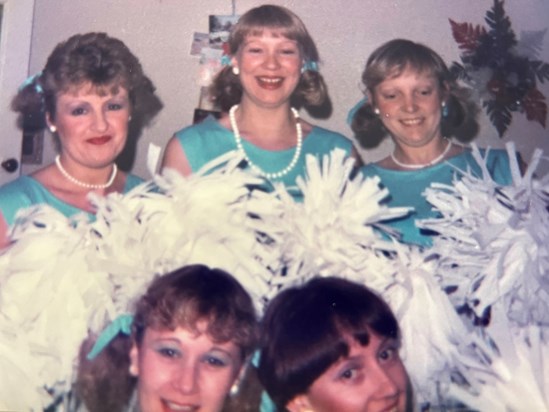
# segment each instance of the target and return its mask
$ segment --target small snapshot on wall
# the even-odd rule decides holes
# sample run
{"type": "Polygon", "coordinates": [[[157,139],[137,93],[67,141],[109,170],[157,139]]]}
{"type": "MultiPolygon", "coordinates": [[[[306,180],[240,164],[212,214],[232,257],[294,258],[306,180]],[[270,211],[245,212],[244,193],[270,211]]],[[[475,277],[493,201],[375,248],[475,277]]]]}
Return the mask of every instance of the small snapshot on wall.
{"type": "Polygon", "coordinates": [[[239,16],[237,15],[209,15],[209,39],[210,47],[224,50],[225,54],[228,54],[228,44],[227,44],[231,30],[238,20],[239,16]]]}
{"type": "Polygon", "coordinates": [[[239,15],[209,15],[209,31],[207,34],[199,33],[194,33],[191,49],[191,55],[200,55],[200,65],[198,77],[198,84],[200,88],[200,93],[199,104],[194,114],[193,123],[198,123],[210,115],[218,118],[222,114],[215,107],[209,95],[209,89],[216,75],[228,61],[227,57],[229,54],[228,40],[232,29],[238,20],[239,15]]]}
{"type": "Polygon", "coordinates": [[[193,37],[191,45],[190,55],[195,56],[201,56],[203,49],[208,48],[209,46],[209,33],[193,32],[193,37]]]}

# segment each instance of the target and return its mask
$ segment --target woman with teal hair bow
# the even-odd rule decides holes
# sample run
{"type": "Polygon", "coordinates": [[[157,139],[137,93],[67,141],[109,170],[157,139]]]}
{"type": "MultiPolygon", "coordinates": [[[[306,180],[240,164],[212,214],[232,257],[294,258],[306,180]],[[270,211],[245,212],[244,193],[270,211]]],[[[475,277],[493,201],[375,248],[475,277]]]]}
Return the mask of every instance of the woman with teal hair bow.
{"type": "MultiPolygon", "coordinates": [[[[394,39],[380,46],[370,55],[362,76],[366,97],[350,114],[349,120],[357,138],[365,147],[374,147],[388,134],[394,143],[394,150],[390,155],[377,162],[366,165],[361,170],[364,176],[379,176],[390,194],[388,205],[392,207],[414,207],[413,214],[384,223],[399,232],[402,242],[427,246],[431,244],[433,234],[422,230],[415,224],[419,220],[436,217],[437,213],[423,196],[424,190],[433,183],[451,184],[466,173],[482,176],[482,171],[470,148],[456,142],[454,138],[460,140],[471,139],[476,126],[474,105],[470,102],[467,91],[458,85],[441,57],[427,46],[404,39],[394,39]]],[[[497,184],[504,185],[512,183],[510,159],[504,150],[481,151],[490,176],[497,184]]]]}
{"type": "MultiPolygon", "coordinates": [[[[81,360],[76,392],[90,412],[138,410],[142,412],[154,412],[162,410],[187,410],[206,412],[219,412],[229,402],[238,411],[257,410],[248,397],[246,406],[238,405],[239,386],[247,371],[247,365],[257,341],[257,322],[253,302],[242,286],[229,273],[201,265],[191,265],[158,277],[138,301],[133,316],[123,316],[108,327],[98,340],[99,344],[81,360]]],[[[89,345],[84,345],[84,353],[89,345]]]]}
{"type": "Polygon", "coordinates": [[[87,33],[75,35],[57,45],[48,58],[44,68],[39,74],[30,77],[20,88],[12,103],[12,108],[19,114],[18,123],[22,129],[36,131],[48,129],[55,138],[59,152],[54,162],[27,176],[23,176],[0,188],[0,248],[10,243],[8,228],[14,224],[19,211],[35,205],[48,204],[67,218],[82,213],[93,220],[95,208],[89,196],[90,192],[103,197],[111,193],[125,193],[143,181],[139,177],[119,170],[115,162],[126,146],[130,129],[138,130],[159,110],[160,102],[154,94],[154,87],[150,79],[146,76],[138,59],[123,42],[104,33],[87,33]]]}
{"type": "Polygon", "coordinates": [[[211,90],[212,101],[223,114],[219,120],[210,118],[176,132],[167,146],[162,167],[174,169],[184,175],[195,173],[208,162],[230,151],[237,151],[244,158],[243,166],[264,178],[266,188],[272,187],[274,183],[282,183],[296,199],[301,197],[296,184],[297,178],[305,174],[305,159],[307,155],[321,156],[337,148],[344,150],[348,156],[358,157],[351,141],[340,134],[311,124],[301,118],[298,109],[302,107],[319,111],[328,101],[327,89],[322,76],[318,69],[319,54],[314,42],[300,18],[291,11],[283,7],[274,5],[263,5],[252,9],[242,15],[232,30],[228,43],[230,53],[223,59],[226,64],[215,77],[211,90]]]}

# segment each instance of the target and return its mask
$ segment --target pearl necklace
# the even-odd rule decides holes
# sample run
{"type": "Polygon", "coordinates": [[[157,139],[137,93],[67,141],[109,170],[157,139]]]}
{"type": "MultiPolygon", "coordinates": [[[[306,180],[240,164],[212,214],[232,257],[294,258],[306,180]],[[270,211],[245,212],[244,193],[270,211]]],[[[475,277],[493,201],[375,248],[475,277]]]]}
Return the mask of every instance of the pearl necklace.
{"type": "Polygon", "coordinates": [[[289,164],[283,169],[277,172],[269,173],[265,172],[251,161],[251,160],[246,153],[242,144],[242,141],[238,127],[236,122],[235,113],[239,106],[234,104],[229,111],[229,117],[237,148],[252,169],[253,169],[265,178],[270,179],[279,178],[289,173],[295,166],[300,156],[302,149],[302,142],[303,138],[301,125],[299,121],[299,112],[292,106],[291,111],[296,121],[297,142],[294,155],[289,164]]]}
{"type": "Polygon", "coordinates": [[[443,152],[438,156],[427,163],[421,164],[411,164],[403,163],[397,160],[394,154],[394,150],[390,155],[390,156],[394,163],[401,167],[405,168],[414,169],[419,169],[434,165],[442,160],[447,154],[452,146],[452,142],[449,140],[447,145],[443,152]]]}
{"type": "Polygon", "coordinates": [[[102,184],[90,184],[79,180],[75,178],[66,171],[63,167],[60,160],[60,155],[55,156],[55,163],[58,169],[64,177],[73,183],[79,186],[89,189],[104,189],[109,187],[112,185],[117,174],[117,165],[113,164],[111,175],[109,179],[106,183],[102,184]]]}

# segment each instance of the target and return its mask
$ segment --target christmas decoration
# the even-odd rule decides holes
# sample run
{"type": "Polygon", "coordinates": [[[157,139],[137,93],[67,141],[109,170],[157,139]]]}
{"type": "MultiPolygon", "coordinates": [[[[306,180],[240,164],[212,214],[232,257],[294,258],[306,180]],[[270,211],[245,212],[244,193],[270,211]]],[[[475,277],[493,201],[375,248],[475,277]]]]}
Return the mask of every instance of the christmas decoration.
{"type": "Polygon", "coordinates": [[[494,0],[494,6],[486,13],[485,20],[488,27],[466,23],[458,23],[450,19],[453,36],[462,52],[460,56],[462,63],[454,62],[450,70],[458,78],[462,80],[474,90],[501,139],[511,123],[514,112],[524,113],[528,120],[537,122],[546,128],[547,108],[546,97],[537,89],[537,82],[542,83],[549,78],[549,64],[538,59],[546,30],[534,32],[523,32],[519,41],[511,26],[511,21],[504,11],[504,0],[494,0]]]}

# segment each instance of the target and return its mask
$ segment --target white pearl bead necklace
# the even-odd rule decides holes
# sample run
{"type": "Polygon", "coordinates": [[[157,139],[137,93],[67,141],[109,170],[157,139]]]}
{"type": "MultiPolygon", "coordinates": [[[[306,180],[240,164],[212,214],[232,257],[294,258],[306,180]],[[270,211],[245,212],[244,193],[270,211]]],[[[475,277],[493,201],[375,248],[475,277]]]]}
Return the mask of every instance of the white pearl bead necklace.
{"type": "Polygon", "coordinates": [[[411,164],[403,163],[396,159],[394,154],[394,150],[390,155],[390,156],[394,163],[403,168],[414,169],[419,169],[434,165],[442,160],[447,154],[452,146],[452,142],[449,140],[447,145],[443,152],[438,156],[427,163],[421,164],[411,164]]]}
{"type": "Polygon", "coordinates": [[[237,148],[252,169],[253,169],[262,176],[268,179],[274,179],[282,177],[289,173],[294,168],[298,161],[302,150],[302,143],[303,137],[302,128],[299,119],[299,112],[292,106],[291,111],[296,121],[297,142],[293,158],[285,168],[277,172],[273,172],[271,173],[265,172],[255,164],[252,161],[245,152],[239,130],[236,122],[235,113],[239,106],[234,104],[229,111],[229,119],[233,132],[237,148]]]}
{"type": "Polygon", "coordinates": [[[58,169],[65,178],[75,184],[84,188],[93,190],[94,189],[104,189],[110,187],[113,183],[118,171],[116,164],[113,164],[111,175],[109,179],[106,183],[102,184],[92,184],[80,181],[68,173],[64,168],[61,163],[60,159],[60,155],[55,156],[55,163],[58,169]]]}

